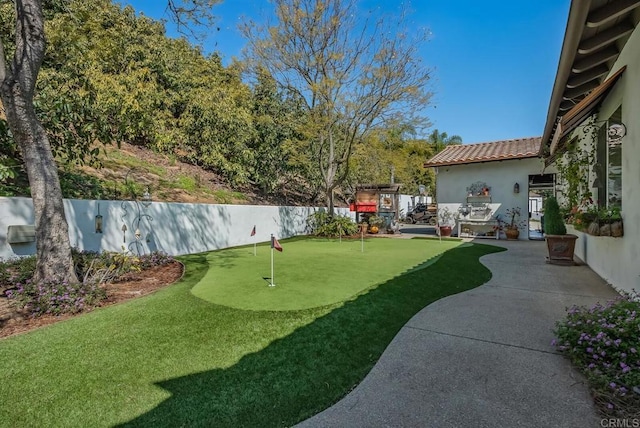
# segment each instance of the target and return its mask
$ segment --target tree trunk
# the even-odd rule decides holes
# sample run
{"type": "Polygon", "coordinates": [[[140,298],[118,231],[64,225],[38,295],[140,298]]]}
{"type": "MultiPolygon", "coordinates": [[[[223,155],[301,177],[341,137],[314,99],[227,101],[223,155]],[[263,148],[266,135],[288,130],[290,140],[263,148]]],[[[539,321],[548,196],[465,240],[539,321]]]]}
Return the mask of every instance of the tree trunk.
{"type": "Polygon", "coordinates": [[[335,188],[331,187],[327,189],[326,194],[328,205],[328,212],[331,217],[333,217],[335,209],[334,204],[334,189],[335,188]]]}
{"type": "Polygon", "coordinates": [[[16,0],[16,49],[11,66],[5,62],[4,47],[0,40],[0,95],[10,130],[22,154],[30,185],[35,217],[36,241],[36,268],[33,279],[37,282],[61,282],[78,283],[74,267],[60,184],[56,164],[46,132],[37,118],[33,104],[33,98],[36,79],[45,53],[44,24],[41,1],[37,0],[16,0]]]}
{"type": "Polygon", "coordinates": [[[61,282],[78,283],[71,254],[71,248],[61,189],[56,164],[46,132],[37,118],[32,103],[24,99],[16,82],[5,82],[2,86],[2,99],[10,129],[21,151],[29,181],[35,216],[36,242],[36,269],[33,281],[61,282]]]}

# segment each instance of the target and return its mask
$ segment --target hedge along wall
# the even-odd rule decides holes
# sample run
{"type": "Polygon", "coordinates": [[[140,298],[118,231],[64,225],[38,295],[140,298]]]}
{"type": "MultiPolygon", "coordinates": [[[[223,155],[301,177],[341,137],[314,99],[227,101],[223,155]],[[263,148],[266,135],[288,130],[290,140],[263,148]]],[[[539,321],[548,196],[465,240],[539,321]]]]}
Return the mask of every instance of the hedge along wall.
{"type": "MultiPolygon", "coordinates": [[[[121,251],[125,249],[135,253],[146,253],[157,250],[172,255],[187,254],[268,241],[272,233],[279,239],[308,233],[305,222],[309,215],[324,208],[312,207],[198,204],[152,202],[148,207],[133,201],[64,200],[66,216],[69,226],[71,245],[81,250],[104,251],[121,251]],[[102,216],[102,233],[95,231],[95,218],[98,214],[102,216]],[[256,235],[252,237],[251,232],[255,225],[256,235]],[[135,235],[136,230],[140,231],[139,240],[135,235]]],[[[35,254],[35,242],[9,243],[7,238],[9,226],[35,224],[31,198],[12,198],[0,197],[0,259],[35,254]]],[[[353,217],[347,208],[337,208],[337,214],[353,217]]]]}

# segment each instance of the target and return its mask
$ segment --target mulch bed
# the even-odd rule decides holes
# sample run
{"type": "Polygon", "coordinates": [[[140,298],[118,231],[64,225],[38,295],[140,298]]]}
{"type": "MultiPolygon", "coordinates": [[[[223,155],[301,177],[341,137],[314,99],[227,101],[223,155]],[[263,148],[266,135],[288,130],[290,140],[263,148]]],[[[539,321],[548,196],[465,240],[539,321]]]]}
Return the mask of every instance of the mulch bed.
{"type": "MultiPolygon", "coordinates": [[[[150,294],[159,289],[175,282],[181,278],[185,267],[178,260],[165,265],[152,267],[143,271],[126,275],[117,282],[105,284],[107,298],[101,302],[100,307],[112,305],[150,294]]],[[[77,316],[82,314],[69,314],[56,316],[48,315],[33,318],[26,316],[10,306],[4,295],[0,301],[0,338],[27,332],[48,325],[77,316]]]]}

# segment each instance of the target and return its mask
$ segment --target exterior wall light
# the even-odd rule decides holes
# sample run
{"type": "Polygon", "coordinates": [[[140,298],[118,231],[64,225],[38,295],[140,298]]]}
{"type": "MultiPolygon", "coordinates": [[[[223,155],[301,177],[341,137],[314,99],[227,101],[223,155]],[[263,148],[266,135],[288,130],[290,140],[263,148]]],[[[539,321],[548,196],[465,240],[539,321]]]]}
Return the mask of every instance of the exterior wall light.
{"type": "Polygon", "coordinates": [[[98,212],[96,216],[95,217],[95,233],[103,233],[103,217],[100,213],[100,205],[98,202],[98,212]]]}
{"type": "Polygon", "coordinates": [[[518,194],[520,191],[520,187],[518,183],[517,182],[514,184],[513,191],[514,193],[518,194]]]}

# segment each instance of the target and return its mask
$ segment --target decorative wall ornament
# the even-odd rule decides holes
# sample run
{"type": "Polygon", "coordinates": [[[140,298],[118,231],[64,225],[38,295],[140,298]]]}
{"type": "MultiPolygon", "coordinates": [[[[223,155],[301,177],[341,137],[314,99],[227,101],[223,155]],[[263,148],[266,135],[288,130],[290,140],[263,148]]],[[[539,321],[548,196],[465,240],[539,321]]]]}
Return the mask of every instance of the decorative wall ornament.
{"type": "Polygon", "coordinates": [[[619,143],[621,139],[625,136],[627,131],[626,126],[622,123],[613,123],[608,127],[607,132],[608,140],[610,145],[619,143]]]}
{"type": "MultiPolygon", "coordinates": [[[[150,224],[153,220],[152,216],[146,213],[146,210],[150,204],[150,201],[140,203],[137,199],[132,201],[122,201],[121,205],[123,212],[121,219],[123,222],[122,230],[124,234],[124,242],[126,245],[126,230],[133,230],[135,239],[127,245],[128,249],[133,252],[134,248],[137,255],[140,255],[144,253],[144,247],[140,241],[142,236],[142,233],[140,227],[143,220],[147,222],[147,226],[150,230],[150,224]],[[133,205],[134,211],[134,217],[131,219],[129,211],[133,205]],[[128,220],[130,223],[130,229],[126,226],[128,220]]],[[[149,233],[147,236],[147,243],[150,239],[149,233]]]]}
{"type": "Polygon", "coordinates": [[[484,182],[478,181],[472,184],[466,189],[469,196],[476,196],[489,195],[490,191],[490,187],[484,182]]]}

